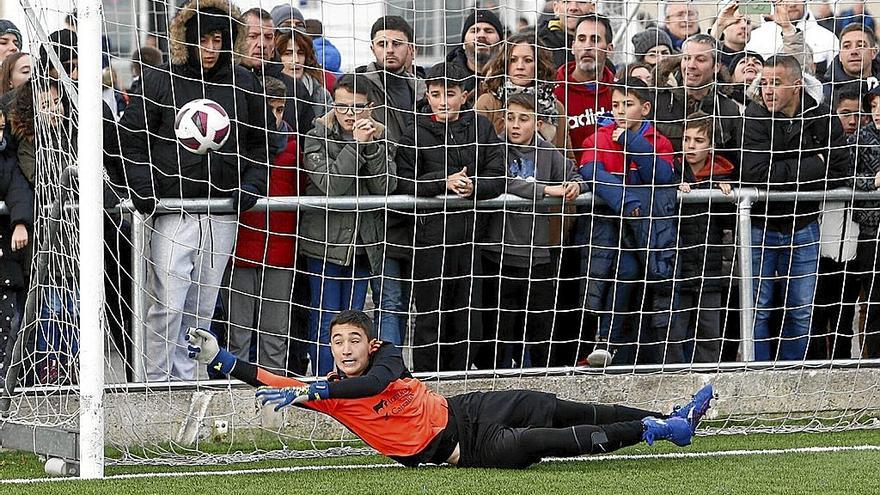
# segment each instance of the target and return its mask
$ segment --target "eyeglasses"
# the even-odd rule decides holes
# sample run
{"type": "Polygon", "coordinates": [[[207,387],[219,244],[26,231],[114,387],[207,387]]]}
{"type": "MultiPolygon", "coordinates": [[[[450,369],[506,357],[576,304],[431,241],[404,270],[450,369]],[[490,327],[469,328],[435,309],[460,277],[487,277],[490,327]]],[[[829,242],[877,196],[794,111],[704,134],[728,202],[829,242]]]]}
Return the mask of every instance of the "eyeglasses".
{"type": "Polygon", "coordinates": [[[366,111],[369,107],[369,104],[365,103],[357,103],[350,105],[338,104],[334,104],[334,109],[338,112],[342,114],[346,114],[359,115],[366,111]]]}

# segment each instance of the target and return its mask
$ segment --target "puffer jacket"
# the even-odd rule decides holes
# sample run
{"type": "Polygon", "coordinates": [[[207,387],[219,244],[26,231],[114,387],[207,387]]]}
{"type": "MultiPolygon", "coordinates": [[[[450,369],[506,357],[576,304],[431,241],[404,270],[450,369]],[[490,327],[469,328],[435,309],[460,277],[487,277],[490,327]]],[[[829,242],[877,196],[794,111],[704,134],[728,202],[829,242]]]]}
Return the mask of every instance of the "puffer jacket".
{"type": "Polygon", "coordinates": [[[129,187],[143,197],[184,198],[228,197],[239,188],[246,185],[265,195],[267,176],[267,151],[266,118],[262,87],[252,72],[235,64],[231,54],[232,46],[225,47],[213,69],[203,75],[194,53],[196,49],[186,45],[186,24],[196,13],[196,9],[216,9],[232,16],[232,37],[236,46],[245,43],[246,30],[240,28],[241,16],[237,8],[223,0],[189,0],[173,19],[169,28],[170,48],[170,63],[157,69],[144,65],[142,93],[134,96],[119,123],[121,148],[126,167],[129,187]],[[176,141],[174,126],[178,111],[187,103],[200,98],[208,98],[218,103],[229,115],[231,124],[228,138],[221,149],[202,155],[189,152],[176,141]]]}
{"type": "MultiPolygon", "coordinates": [[[[579,171],[597,196],[606,203],[605,213],[600,221],[621,222],[611,215],[625,215],[627,219],[621,229],[598,229],[599,232],[627,231],[628,239],[595,239],[587,239],[583,232],[579,235],[590,244],[609,246],[621,243],[627,247],[638,249],[648,280],[670,280],[675,274],[675,249],[677,245],[676,220],[677,199],[672,161],[672,146],[668,140],[645,121],[638,131],[626,131],[620,138],[626,146],[612,139],[615,125],[602,127],[584,142],[585,153],[579,171]],[[637,207],[641,211],[637,219],[628,217],[637,207]]],[[[613,278],[615,267],[614,259],[610,250],[601,250],[605,256],[591,261],[590,275],[613,278]]],[[[597,205],[596,210],[603,211],[602,207],[597,205]]]]}
{"type": "MultiPolygon", "coordinates": [[[[375,122],[378,132],[375,141],[363,144],[344,138],[334,112],[329,112],[326,116],[315,119],[315,126],[307,135],[305,141],[303,167],[308,174],[310,181],[305,194],[311,196],[337,197],[342,196],[354,198],[371,195],[386,196],[396,188],[396,166],[394,162],[394,152],[383,138],[385,127],[375,122]]],[[[301,254],[345,266],[351,266],[358,250],[363,249],[367,255],[375,274],[382,265],[383,245],[385,233],[384,211],[343,211],[330,207],[303,207],[300,223],[299,249],[301,254]]]]}
{"type": "MultiPolygon", "coordinates": [[[[433,120],[429,107],[425,108],[418,118],[415,139],[405,135],[396,151],[399,177],[398,192],[423,197],[433,197],[447,194],[445,178],[466,168],[466,174],[474,183],[474,194],[468,199],[487,199],[496,197],[504,191],[505,179],[503,147],[490,121],[471,110],[462,112],[457,120],[447,123],[433,120]]],[[[418,213],[415,229],[415,241],[418,246],[433,246],[475,241],[485,233],[486,217],[474,208],[464,210],[444,208],[439,211],[433,210],[418,213]]],[[[410,209],[408,214],[414,214],[416,210],[410,209]]]]}
{"type": "MultiPolygon", "coordinates": [[[[295,264],[296,240],[298,213],[294,211],[249,211],[240,213],[238,234],[235,250],[235,266],[253,267],[293,268],[295,264]]],[[[267,195],[273,197],[299,196],[306,188],[307,177],[299,168],[299,153],[298,140],[288,123],[284,122],[283,128],[279,131],[286,140],[286,148],[276,156],[270,168],[267,195]]]]}
{"type": "MultiPolygon", "coordinates": [[[[746,110],[743,140],[743,156],[741,168],[741,178],[743,186],[752,186],[764,191],[820,191],[845,185],[844,179],[850,171],[851,161],[841,123],[828,107],[805,94],[801,106],[792,117],[779,113],[772,113],[764,106],[757,102],[750,103],[746,110]]],[[[822,202],[804,200],[793,202],[774,202],[771,210],[766,202],[756,202],[752,208],[753,226],[789,234],[802,229],[818,219],[822,202]]]]}

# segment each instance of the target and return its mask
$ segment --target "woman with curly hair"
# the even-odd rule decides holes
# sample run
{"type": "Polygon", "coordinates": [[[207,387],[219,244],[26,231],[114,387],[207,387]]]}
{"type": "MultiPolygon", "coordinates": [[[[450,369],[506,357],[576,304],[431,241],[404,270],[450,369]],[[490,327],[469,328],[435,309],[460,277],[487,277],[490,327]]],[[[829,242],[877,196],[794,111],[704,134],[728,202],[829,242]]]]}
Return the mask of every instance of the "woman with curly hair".
{"type": "Polygon", "coordinates": [[[335,77],[330,73],[322,69],[317,60],[312,42],[310,37],[296,30],[286,30],[276,39],[276,49],[284,67],[282,72],[301,81],[308,92],[304,99],[312,103],[316,116],[320,117],[326,114],[333,104],[333,99],[330,93],[335,82],[335,77]]]}
{"type": "Polygon", "coordinates": [[[542,137],[560,149],[570,149],[566,145],[568,128],[565,110],[554,94],[555,80],[555,68],[552,58],[546,49],[536,44],[534,37],[524,34],[517,34],[507,39],[501,51],[489,62],[482,93],[475,105],[475,109],[492,122],[497,133],[502,134],[505,129],[505,118],[507,99],[510,95],[522,93],[534,95],[538,120],[543,122],[541,130],[542,137]]]}

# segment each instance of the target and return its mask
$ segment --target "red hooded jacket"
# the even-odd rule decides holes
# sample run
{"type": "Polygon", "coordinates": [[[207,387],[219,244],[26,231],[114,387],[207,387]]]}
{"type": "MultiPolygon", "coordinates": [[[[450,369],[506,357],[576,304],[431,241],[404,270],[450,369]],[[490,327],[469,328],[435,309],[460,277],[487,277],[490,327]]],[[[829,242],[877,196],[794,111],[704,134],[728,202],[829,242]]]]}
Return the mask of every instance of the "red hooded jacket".
{"type": "MultiPolygon", "coordinates": [[[[612,86],[615,80],[614,74],[611,69],[605,66],[601,79],[598,83],[584,83],[573,80],[572,73],[576,67],[576,62],[571,62],[558,68],[557,75],[558,83],[554,93],[557,99],[566,108],[571,146],[577,146],[593,134],[601,123],[604,114],[611,120],[612,86]]],[[[582,149],[574,148],[576,163],[582,163],[582,149]]]]}
{"type": "MultiPolygon", "coordinates": [[[[584,151],[581,156],[580,166],[594,162],[603,163],[605,171],[620,176],[629,176],[628,172],[637,170],[637,165],[635,161],[631,161],[625,169],[624,163],[625,155],[624,148],[618,141],[614,141],[612,136],[617,126],[612,124],[599,128],[597,132],[587,138],[583,144],[584,151]]],[[[643,137],[650,145],[657,157],[668,164],[668,171],[673,171],[674,150],[670,140],[661,134],[650,124],[645,124],[643,137]]]]}
{"type": "MultiPolygon", "coordinates": [[[[241,212],[235,255],[235,266],[253,268],[260,267],[293,268],[295,264],[297,221],[297,211],[275,211],[268,213],[264,211],[241,212]]],[[[289,138],[286,148],[277,154],[270,168],[267,193],[269,197],[298,196],[300,190],[305,191],[306,177],[298,168],[299,154],[296,135],[292,134],[289,138]]]]}

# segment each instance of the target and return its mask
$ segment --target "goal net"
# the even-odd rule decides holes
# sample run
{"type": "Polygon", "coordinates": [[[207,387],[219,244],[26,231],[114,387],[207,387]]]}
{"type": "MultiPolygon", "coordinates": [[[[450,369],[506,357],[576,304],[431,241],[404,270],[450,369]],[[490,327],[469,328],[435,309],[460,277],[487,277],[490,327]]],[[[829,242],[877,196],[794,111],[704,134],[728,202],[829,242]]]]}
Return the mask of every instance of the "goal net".
{"type": "Polygon", "coordinates": [[[76,1],[20,0],[23,47],[33,67],[29,81],[5,92],[7,155],[15,159],[33,191],[33,220],[25,253],[15,263],[23,282],[1,294],[16,301],[5,324],[4,394],[0,398],[0,447],[25,430],[35,452],[76,462],[75,440],[83,407],[79,390],[94,377],[80,373],[82,289],[103,285],[101,313],[104,436],[109,463],[204,464],[371,453],[340,425],[309,411],[263,409],[249,388],[189,359],[184,334],[190,326],[209,330],[234,354],[279,375],[312,378],[334,370],[328,335],[331,317],[343,309],[366,309],[380,339],[401,346],[408,366],[443,393],[533,387],[575,400],[628,404],[665,412],[710,380],[722,395],[703,433],[845,429],[876,426],[879,344],[875,268],[877,228],[872,146],[880,113],[871,96],[880,74],[840,63],[839,52],[877,53],[871,30],[848,30],[854,41],[837,37],[861,14],[781,11],[769,3],[670,2],[506,1],[317,1],[213,0],[104,2],[102,15],[102,66],[102,108],[80,106],[76,1]],[[103,204],[103,274],[82,274],[81,262],[94,254],[80,245],[80,203],[103,204]],[[103,166],[102,198],[80,195],[81,171],[103,166]],[[82,135],[103,135],[103,165],[81,160],[82,135]],[[102,129],[82,127],[79,118],[101,112],[102,129]]]}

